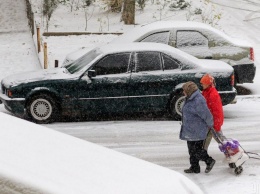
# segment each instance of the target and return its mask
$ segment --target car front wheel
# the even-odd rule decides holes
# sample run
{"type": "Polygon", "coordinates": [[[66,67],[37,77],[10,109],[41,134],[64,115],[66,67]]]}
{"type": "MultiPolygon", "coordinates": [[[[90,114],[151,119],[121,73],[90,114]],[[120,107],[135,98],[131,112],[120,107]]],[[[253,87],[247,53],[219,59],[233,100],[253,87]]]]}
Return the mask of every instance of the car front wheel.
{"type": "Polygon", "coordinates": [[[30,118],[35,122],[41,124],[53,122],[57,117],[58,111],[57,106],[53,98],[45,94],[41,94],[43,95],[37,95],[32,97],[29,102],[27,106],[27,113],[29,117],[30,118]]]}
{"type": "Polygon", "coordinates": [[[170,113],[171,115],[174,120],[181,120],[182,112],[182,108],[184,104],[185,98],[185,96],[181,94],[177,94],[173,96],[170,103],[170,113]]]}

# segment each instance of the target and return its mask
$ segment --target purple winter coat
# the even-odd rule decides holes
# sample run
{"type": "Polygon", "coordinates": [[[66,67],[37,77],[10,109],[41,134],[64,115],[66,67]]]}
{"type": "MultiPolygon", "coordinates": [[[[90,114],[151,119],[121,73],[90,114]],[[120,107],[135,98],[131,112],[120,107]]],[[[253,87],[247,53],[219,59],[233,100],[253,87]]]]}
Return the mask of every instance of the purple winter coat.
{"type": "Polygon", "coordinates": [[[213,118],[211,113],[207,106],[205,99],[202,95],[199,90],[197,90],[188,98],[187,98],[182,109],[182,124],[180,134],[180,138],[181,140],[194,141],[204,140],[206,137],[209,128],[213,127],[213,118]]]}

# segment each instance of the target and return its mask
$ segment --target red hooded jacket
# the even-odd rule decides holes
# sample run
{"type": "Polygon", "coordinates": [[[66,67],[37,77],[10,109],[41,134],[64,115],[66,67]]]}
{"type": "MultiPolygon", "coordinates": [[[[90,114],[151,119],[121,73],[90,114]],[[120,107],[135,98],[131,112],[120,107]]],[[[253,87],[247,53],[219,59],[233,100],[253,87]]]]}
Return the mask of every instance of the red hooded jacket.
{"type": "Polygon", "coordinates": [[[202,95],[205,97],[207,104],[208,107],[210,111],[213,116],[214,124],[214,128],[217,132],[221,130],[221,126],[223,125],[224,117],[223,109],[222,104],[222,102],[220,96],[218,92],[214,86],[209,86],[209,87],[205,89],[202,91],[202,95]]]}

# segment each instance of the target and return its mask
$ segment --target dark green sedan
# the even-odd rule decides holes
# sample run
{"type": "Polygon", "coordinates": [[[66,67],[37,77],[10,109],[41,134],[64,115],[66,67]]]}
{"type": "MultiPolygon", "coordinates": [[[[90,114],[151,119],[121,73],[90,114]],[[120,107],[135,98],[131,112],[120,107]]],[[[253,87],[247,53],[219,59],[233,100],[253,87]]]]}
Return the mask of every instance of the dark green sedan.
{"type": "Polygon", "coordinates": [[[74,61],[59,68],[24,73],[7,77],[1,81],[1,90],[0,99],[7,110],[18,116],[29,118],[37,123],[47,123],[52,122],[63,116],[74,116],[107,115],[121,113],[168,112],[175,119],[180,119],[183,100],[183,96],[181,87],[184,82],[193,81],[199,85],[200,78],[206,73],[210,73],[215,77],[218,90],[222,98],[223,105],[229,104],[235,99],[236,91],[233,86],[234,82],[233,68],[224,62],[220,61],[198,59],[177,49],[167,45],[156,43],[130,43],[128,44],[110,44],[88,50],[85,55],[74,61]]]}

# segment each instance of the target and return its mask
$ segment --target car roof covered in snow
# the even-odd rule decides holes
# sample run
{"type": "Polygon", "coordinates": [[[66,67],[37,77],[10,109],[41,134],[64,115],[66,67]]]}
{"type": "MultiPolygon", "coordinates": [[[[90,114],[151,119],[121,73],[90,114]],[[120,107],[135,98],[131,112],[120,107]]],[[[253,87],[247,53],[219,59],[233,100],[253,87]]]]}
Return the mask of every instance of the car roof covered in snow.
{"type": "Polygon", "coordinates": [[[111,41],[111,43],[135,42],[141,40],[146,37],[146,35],[152,34],[158,32],[168,31],[173,29],[184,30],[197,30],[204,31],[205,35],[206,33],[210,39],[214,39],[218,40],[224,39],[234,44],[236,44],[242,46],[250,46],[250,45],[247,41],[234,38],[233,38],[229,36],[223,32],[207,24],[201,23],[202,22],[186,21],[157,21],[155,22],[146,24],[138,26],[111,41]]]}
{"type": "MultiPolygon", "coordinates": [[[[162,52],[167,54],[177,59],[185,64],[189,64],[190,67],[194,67],[195,64],[200,64],[199,59],[189,54],[178,49],[172,47],[168,45],[160,43],[142,42],[134,42],[130,43],[125,43],[121,44],[117,43],[113,43],[100,46],[97,47],[91,50],[87,50],[89,51],[89,53],[94,51],[94,49],[96,53],[100,53],[97,59],[101,58],[103,56],[115,53],[132,52],[145,51],[149,51],[162,52]]],[[[86,54],[76,60],[80,60],[89,54],[87,52],[86,54]]],[[[77,63],[77,61],[74,62],[77,63]]]]}
{"type": "Polygon", "coordinates": [[[146,42],[133,42],[129,41],[131,42],[122,43],[118,42],[106,44],[99,46],[87,48],[82,48],[67,55],[63,63],[63,65],[69,64],[70,63],[82,57],[92,51],[95,50],[101,54],[104,55],[115,53],[123,52],[146,51],[155,51],[164,52],[170,54],[174,56],[182,56],[182,57],[187,59],[190,61],[194,62],[198,60],[199,59],[187,53],[175,48],[165,44],[160,43],[146,42]]]}
{"type": "Polygon", "coordinates": [[[197,58],[189,54],[178,49],[172,47],[168,45],[160,43],[144,42],[131,42],[129,43],[113,43],[104,45],[96,48],[100,49],[102,53],[106,54],[120,52],[132,52],[137,51],[135,52],[142,51],[158,51],[170,53],[175,53],[191,59],[192,60],[198,60],[197,58]]]}
{"type": "Polygon", "coordinates": [[[202,60],[195,57],[187,53],[175,48],[165,44],[160,43],[142,42],[133,42],[129,43],[123,43],[121,44],[117,43],[113,43],[100,46],[88,51],[87,53],[73,62],[71,63],[78,63],[78,61],[86,60],[83,58],[88,58],[88,55],[95,51],[97,56],[95,60],[94,60],[81,71],[83,72],[96,61],[103,57],[103,56],[115,53],[133,52],[144,51],[149,51],[162,52],[167,54],[171,56],[179,61],[183,64],[182,69],[201,69],[206,71],[211,72],[215,71],[221,73],[229,73],[233,71],[233,68],[225,62],[217,60],[202,60]]]}

